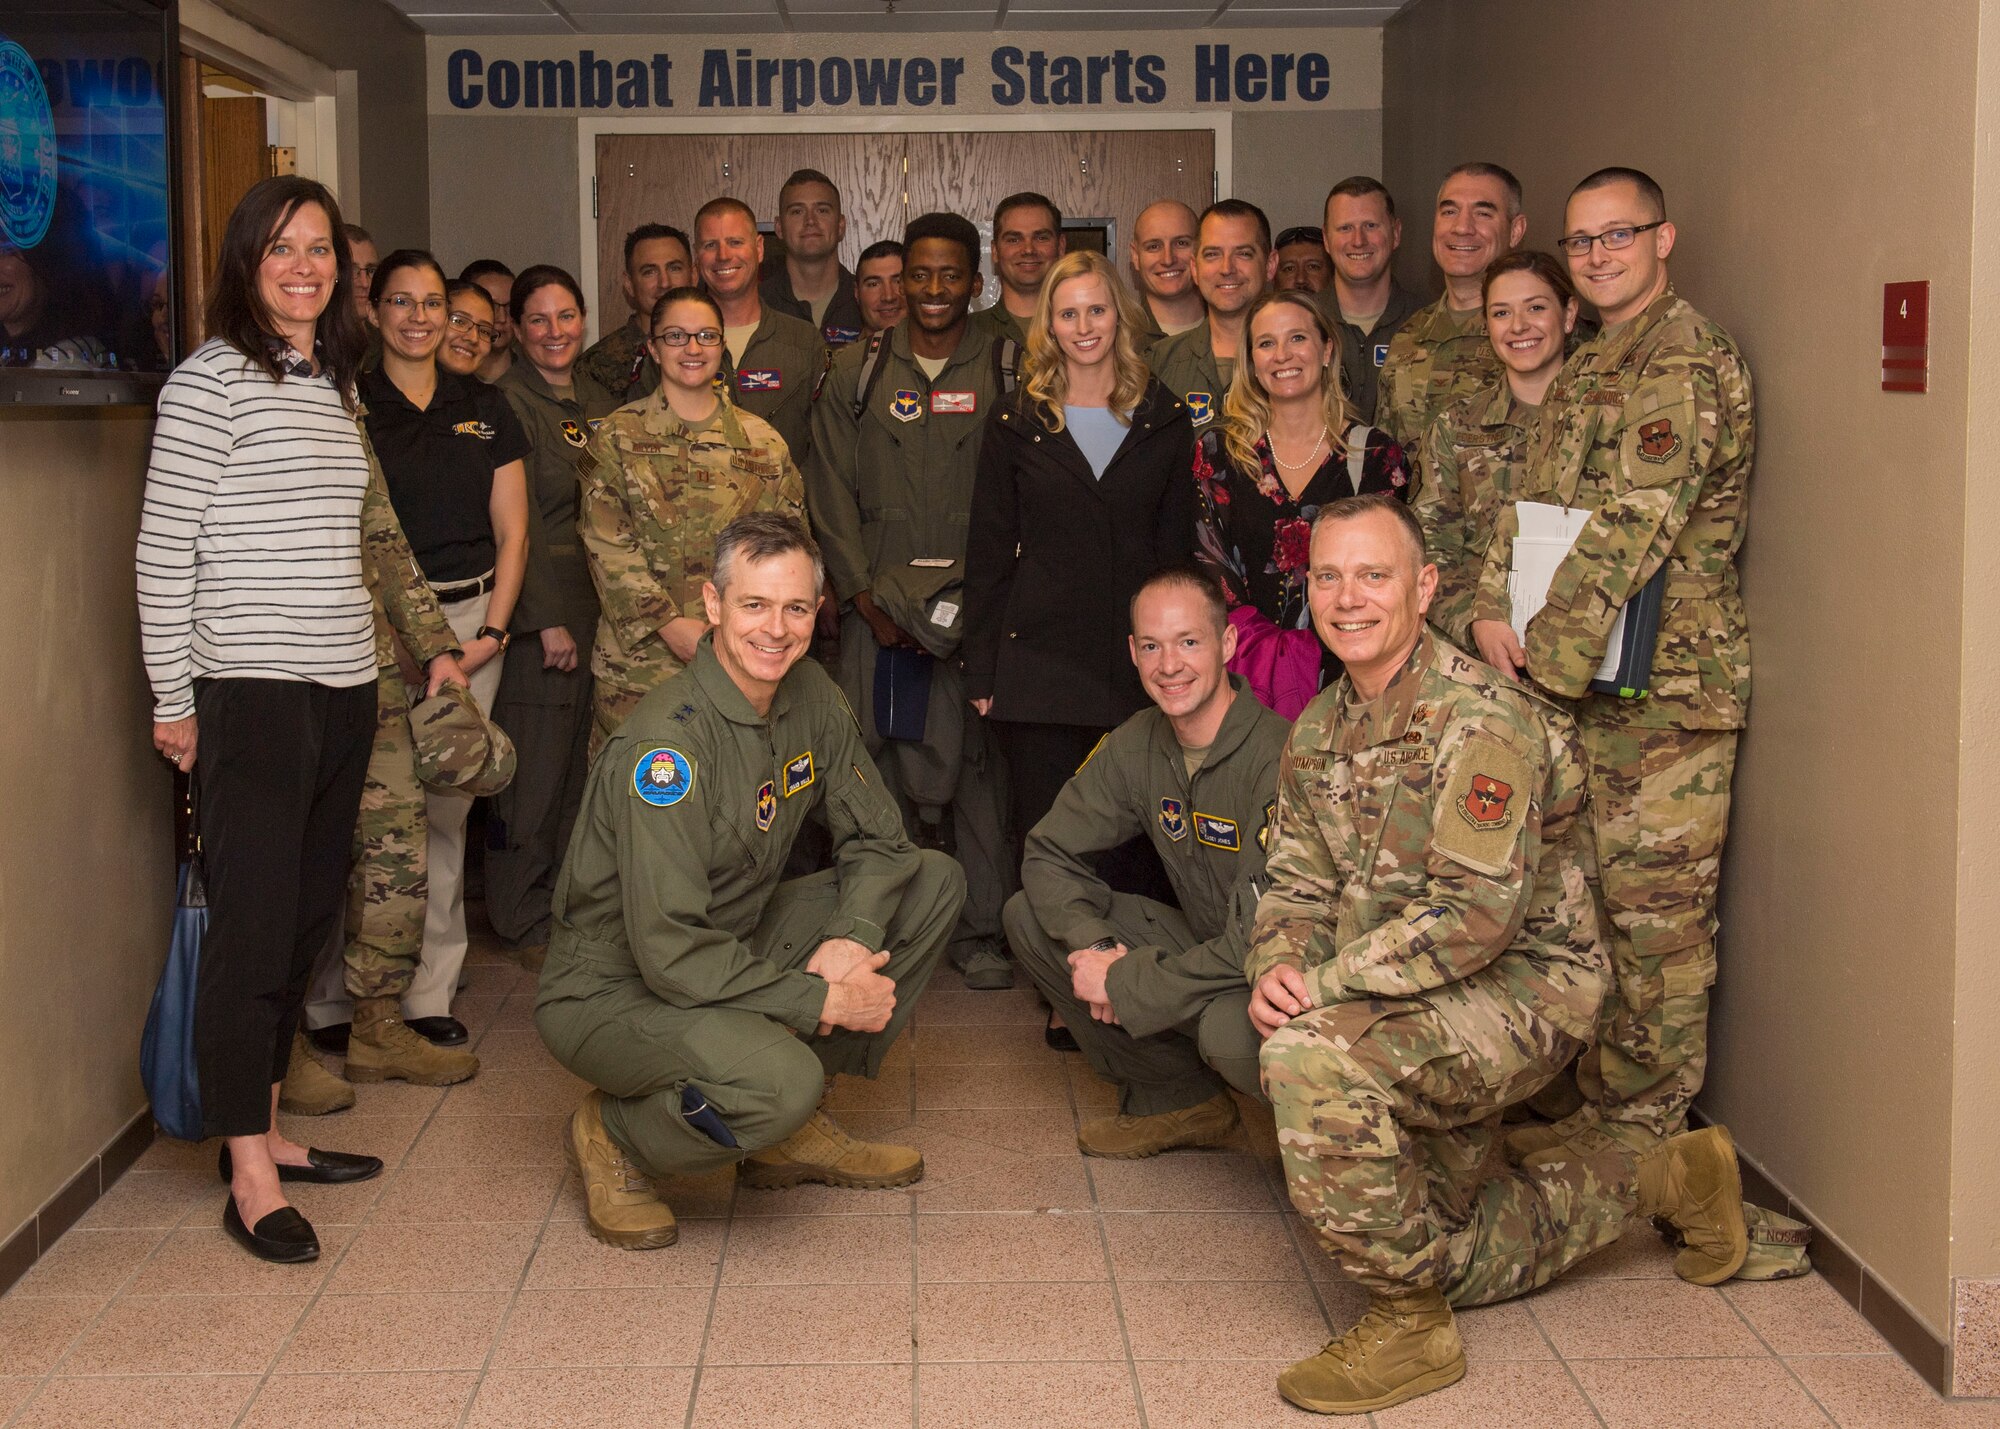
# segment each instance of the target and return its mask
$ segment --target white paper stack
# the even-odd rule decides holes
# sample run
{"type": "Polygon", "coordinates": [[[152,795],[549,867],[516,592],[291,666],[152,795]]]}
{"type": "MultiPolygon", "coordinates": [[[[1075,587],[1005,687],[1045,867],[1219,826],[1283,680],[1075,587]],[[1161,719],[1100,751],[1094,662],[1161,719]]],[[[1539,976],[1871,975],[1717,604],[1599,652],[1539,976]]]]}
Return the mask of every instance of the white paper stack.
{"type": "MultiPolygon", "coordinates": [[[[1522,501],[1515,503],[1519,529],[1513,544],[1513,559],[1508,581],[1514,631],[1525,641],[1527,624],[1546,605],[1549,588],[1560,566],[1592,514],[1589,509],[1522,501]]],[[[1624,643],[1626,612],[1622,606],[1611,629],[1606,654],[1594,678],[1610,681],[1615,680],[1624,643]]]]}

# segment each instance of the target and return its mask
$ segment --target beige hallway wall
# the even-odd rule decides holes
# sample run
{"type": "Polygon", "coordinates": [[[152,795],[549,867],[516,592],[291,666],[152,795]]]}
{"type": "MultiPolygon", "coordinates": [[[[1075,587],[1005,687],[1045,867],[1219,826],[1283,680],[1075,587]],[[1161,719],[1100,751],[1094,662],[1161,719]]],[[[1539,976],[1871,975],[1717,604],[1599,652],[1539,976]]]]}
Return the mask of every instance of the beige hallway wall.
{"type": "Polygon", "coordinates": [[[0,531],[11,532],[0,568],[0,669],[0,720],[9,754],[0,761],[0,808],[7,812],[0,848],[0,1108],[0,1244],[147,1105],[137,1074],[140,1029],[165,950],[173,894],[169,771],[150,746],[151,701],[139,655],[132,558],[152,424],[148,410],[0,412],[0,531]]]}
{"type": "Polygon", "coordinates": [[[1759,443],[1744,571],[1755,645],[1752,726],[1742,748],[1724,894],[1722,964],[1706,1110],[1937,1332],[1948,1327],[1961,642],[1976,0],[1828,7],[1810,0],[1655,0],[1641,7],[1568,0],[1422,0],[1385,28],[1385,173],[1407,212],[1409,275],[1429,281],[1427,216],[1437,181],[1454,161],[1489,158],[1513,168],[1528,189],[1529,242],[1549,247],[1573,180],[1606,163],[1636,164],[1662,181],[1681,237],[1672,265],[1680,291],[1741,341],[1758,383],[1759,443]],[[1931,394],[1922,397],[1879,392],[1881,284],[1918,277],[1933,283],[1931,394]]]}

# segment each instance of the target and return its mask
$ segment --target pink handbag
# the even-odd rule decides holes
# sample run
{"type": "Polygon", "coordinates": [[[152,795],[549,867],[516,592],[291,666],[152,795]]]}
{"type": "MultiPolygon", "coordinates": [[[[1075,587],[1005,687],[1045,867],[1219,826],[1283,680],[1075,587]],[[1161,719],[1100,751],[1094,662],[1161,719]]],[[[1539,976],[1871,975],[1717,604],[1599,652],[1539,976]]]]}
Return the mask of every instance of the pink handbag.
{"type": "Polygon", "coordinates": [[[1250,605],[1238,605],[1229,612],[1229,623],[1237,632],[1237,649],[1227,668],[1247,681],[1258,700],[1289,721],[1294,721],[1319,691],[1323,650],[1316,634],[1310,629],[1281,630],[1272,620],[1250,605]]]}

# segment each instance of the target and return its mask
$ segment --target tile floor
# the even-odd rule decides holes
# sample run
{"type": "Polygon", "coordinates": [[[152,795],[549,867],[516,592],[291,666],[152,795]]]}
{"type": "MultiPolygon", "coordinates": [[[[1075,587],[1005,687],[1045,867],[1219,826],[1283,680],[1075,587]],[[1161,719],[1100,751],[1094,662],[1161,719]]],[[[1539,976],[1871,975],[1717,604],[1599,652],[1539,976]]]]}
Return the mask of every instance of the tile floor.
{"type": "MultiPolygon", "coordinates": [[[[837,1087],[839,1116],[858,1133],[917,1143],[929,1172],[915,1192],[737,1191],[728,1175],[667,1187],[683,1226],[679,1245],[646,1254],[609,1250],[588,1237],[563,1159],[561,1130],[583,1087],[551,1061],[532,1030],[530,980],[489,953],[479,953],[458,1012],[473,1030],[485,1070],[461,1088],[363,1087],[353,1112],[287,1127],[297,1138],[386,1157],[390,1172],[358,1187],[296,1187],[327,1252],[311,1267],[265,1266],[225,1240],[213,1149],[161,1141],[0,1304],[0,1424],[28,1426],[836,1426],[1296,1426],[1317,1422],[1280,1401],[1272,1377],[1353,1319],[1360,1300],[1304,1237],[1279,1188],[1269,1115],[1248,1120],[1237,1146],[1134,1163],[1087,1161],[1074,1150],[1074,1124],[1113,1102],[1082,1062],[1044,1048],[1038,1007],[1027,993],[970,993],[944,972],[878,1082],[837,1087]]],[[[1373,1417],[1385,1429],[1420,1426],[1760,1426],[1912,1429],[2000,1424],[2000,1404],[1940,1401],[1820,1279],[1704,1291],[1677,1281],[1653,1233],[1640,1229],[1540,1295],[1463,1315],[1471,1372],[1453,1389],[1373,1417]]]]}

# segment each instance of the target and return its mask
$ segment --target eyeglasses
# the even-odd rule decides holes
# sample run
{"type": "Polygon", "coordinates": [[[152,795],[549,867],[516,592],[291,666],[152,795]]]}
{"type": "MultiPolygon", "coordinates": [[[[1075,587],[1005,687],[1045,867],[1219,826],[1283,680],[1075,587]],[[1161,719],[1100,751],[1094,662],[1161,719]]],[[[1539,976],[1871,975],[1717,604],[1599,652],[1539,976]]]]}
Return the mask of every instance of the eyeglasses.
{"type": "Polygon", "coordinates": [[[1638,226],[1613,228],[1597,235],[1571,235],[1558,238],[1557,245],[1569,257],[1584,257],[1589,253],[1593,244],[1601,244],[1606,251],[1621,250],[1630,246],[1639,234],[1661,227],[1667,221],[1663,219],[1638,226]]]}
{"type": "Polygon", "coordinates": [[[357,278],[365,282],[372,280],[380,266],[375,264],[363,265],[353,265],[353,270],[357,278]]]}
{"type": "Polygon", "coordinates": [[[476,321],[467,313],[461,310],[455,310],[449,315],[449,325],[462,332],[473,332],[490,344],[497,341],[497,330],[494,326],[476,321]]]}
{"type": "Polygon", "coordinates": [[[654,340],[672,348],[686,347],[691,341],[702,347],[717,347],[723,342],[723,332],[714,328],[704,328],[693,332],[677,328],[670,328],[654,335],[654,340]]]}
{"type": "Polygon", "coordinates": [[[414,311],[420,311],[427,316],[435,316],[443,312],[447,306],[443,298],[427,298],[420,300],[415,299],[406,294],[397,293],[387,296],[381,302],[381,306],[386,306],[406,315],[414,311]]]}

